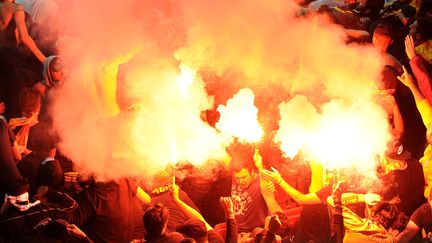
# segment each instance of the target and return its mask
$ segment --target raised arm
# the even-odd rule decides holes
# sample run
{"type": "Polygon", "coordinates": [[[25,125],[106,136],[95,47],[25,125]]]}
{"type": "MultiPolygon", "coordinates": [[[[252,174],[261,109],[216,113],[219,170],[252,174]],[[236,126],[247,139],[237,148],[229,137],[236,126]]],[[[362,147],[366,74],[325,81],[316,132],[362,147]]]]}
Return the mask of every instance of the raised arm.
{"type": "Polygon", "coordinates": [[[29,36],[26,24],[25,23],[25,17],[24,8],[21,4],[17,4],[14,15],[15,22],[18,30],[19,36],[21,41],[33,54],[39,61],[43,63],[46,58],[45,56],[40,50],[35,43],[33,39],[29,36]]]}
{"type": "Polygon", "coordinates": [[[413,78],[407,71],[405,67],[403,67],[404,72],[400,77],[399,75],[398,79],[411,90],[415,99],[416,105],[421,115],[423,122],[427,128],[428,128],[431,123],[432,125],[432,108],[431,106],[420,91],[415,82],[413,78]]]}
{"type": "Polygon", "coordinates": [[[431,76],[432,74],[428,73],[427,69],[425,66],[425,60],[420,56],[416,54],[414,42],[412,36],[408,35],[405,40],[405,50],[407,55],[410,60],[410,65],[414,75],[417,81],[418,86],[424,97],[430,102],[432,102],[432,80],[431,76]]]}
{"type": "Polygon", "coordinates": [[[230,243],[236,243],[237,241],[237,236],[238,232],[237,223],[235,219],[235,217],[233,205],[232,201],[230,197],[220,197],[220,202],[225,212],[226,220],[226,229],[225,242],[230,243]]]}
{"type": "Polygon", "coordinates": [[[301,205],[307,205],[320,204],[321,202],[320,198],[318,197],[316,193],[303,194],[294,188],[285,181],[280,174],[276,169],[272,168],[272,171],[267,170],[263,169],[260,173],[262,177],[273,182],[275,184],[280,186],[282,190],[288,194],[291,198],[301,205]]]}
{"type": "Polygon", "coordinates": [[[180,199],[179,194],[179,186],[175,184],[174,183],[171,187],[171,193],[173,200],[175,203],[185,215],[189,218],[195,218],[200,220],[205,223],[207,231],[213,229],[206,221],[200,213],[193,208],[188,205],[180,199]]]}

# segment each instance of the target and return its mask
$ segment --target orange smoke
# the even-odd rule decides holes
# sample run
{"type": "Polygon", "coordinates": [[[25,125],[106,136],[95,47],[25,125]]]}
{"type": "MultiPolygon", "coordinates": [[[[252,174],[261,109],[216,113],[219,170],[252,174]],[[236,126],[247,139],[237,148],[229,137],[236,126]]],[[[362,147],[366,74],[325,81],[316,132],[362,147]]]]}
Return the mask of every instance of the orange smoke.
{"type": "Polygon", "coordinates": [[[257,122],[257,115],[265,114],[265,120],[272,124],[279,124],[277,141],[287,156],[292,156],[301,150],[328,163],[350,163],[364,158],[357,153],[371,154],[382,151],[388,137],[382,110],[370,100],[373,81],[379,77],[382,64],[380,57],[374,48],[345,44],[346,37],[342,28],[334,25],[320,15],[301,19],[296,16],[297,6],[292,2],[284,0],[257,1],[203,0],[178,1],[162,0],[125,0],[120,4],[113,0],[107,0],[102,4],[92,1],[76,0],[67,8],[59,21],[61,26],[61,53],[71,64],[70,76],[55,101],[55,125],[62,139],[60,147],[80,168],[108,178],[140,174],[150,174],[165,167],[171,161],[170,154],[173,138],[176,142],[177,160],[187,160],[199,165],[212,158],[219,159],[224,156],[225,140],[221,134],[200,119],[202,112],[218,106],[214,101],[221,97],[233,97],[225,106],[220,106],[221,117],[218,130],[256,142],[263,134],[257,122]],[[278,87],[295,99],[280,104],[280,122],[275,108],[260,114],[253,104],[265,104],[260,109],[279,106],[280,99],[272,99],[270,104],[260,96],[255,97],[249,89],[241,90],[235,97],[232,91],[243,87],[250,88],[257,94],[265,93],[268,98],[273,94],[270,87],[278,87]],[[208,96],[206,89],[215,80],[227,80],[225,85],[216,85],[215,97],[208,96]],[[118,83],[119,65],[126,63],[128,67],[122,84],[118,83]],[[231,120],[231,110],[244,115],[242,122],[231,120]]]}

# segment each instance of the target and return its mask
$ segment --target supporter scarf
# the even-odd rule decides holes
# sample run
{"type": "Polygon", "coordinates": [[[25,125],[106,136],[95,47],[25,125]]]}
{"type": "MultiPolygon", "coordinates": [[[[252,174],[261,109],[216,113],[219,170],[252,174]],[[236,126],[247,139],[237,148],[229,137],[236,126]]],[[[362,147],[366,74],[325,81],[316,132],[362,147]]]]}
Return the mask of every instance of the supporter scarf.
{"type": "Polygon", "coordinates": [[[36,200],[35,202],[31,203],[29,201],[29,194],[30,193],[26,192],[22,194],[17,196],[11,196],[6,194],[5,197],[5,201],[1,210],[0,211],[3,213],[8,204],[8,202],[11,204],[20,211],[26,211],[32,207],[37,205],[41,203],[40,200],[36,200]]]}
{"type": "Polygon", "coordinates": [[[13,129],[19,126],[22,126],[19,130],[16,135],[16,140],[18,144],[19,145],[25,147],[27,146],[28,139],[29,135],[30,127],[38,123],[38,113],[32,113],[34,114],[30,117],[26,117],[12,118],[9,123],[10,128],[13,129]]]}

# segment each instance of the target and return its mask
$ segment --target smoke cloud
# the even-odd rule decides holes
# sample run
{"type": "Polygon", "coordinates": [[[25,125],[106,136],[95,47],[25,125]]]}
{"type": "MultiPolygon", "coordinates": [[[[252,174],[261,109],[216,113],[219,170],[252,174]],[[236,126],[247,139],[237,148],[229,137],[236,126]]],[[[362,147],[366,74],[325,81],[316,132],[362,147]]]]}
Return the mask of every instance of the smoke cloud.
{"type": "MultiPolygon", "coordinates": [[[[356,130],[365,128],[370,135],[364,139],[377,146],[372,152],[380,152],[386,142],[382,111],[371,99],[374,91],[373,80],[379,78],[382,62],[378,53],[371,47],[345,44],[346,37],[341,27],[331,24],[325,16],[296,17],[298,7],[293,2],[282,0],[258,1],[200,0],[182,1],[130,0],[118,1],[106,0],[102,4],[90,1],[76,0],[65,9],[59,22],[61,37],[59,41],[60,53],[70,63],[70,74],[66,83],[58,92],[54,108],[56,127],[62,139],[61,148],[80,168],[108,178],[139,174],[151,174],[171,163],[170,152],[172,141],[176,144],[177,160],[186,160],[199,165],[210,159],[224,158],[225,141],[217,130],[203,121],[201,111],[213,109],[230,98],[242,88],[249,88],[255,93],[259,119],[273,125],[260,124],[271,129],[280,129],[276,140],[287,155],[291,156],[307,143],[310,151],[320,146],[310,140],[330,135],[319,129],[335,121],[362,123],[356,130]],[[181,75],[192,76],[192,82],[182,82],[181,75]],[[371,130],[364,124],[379,124],[371,130]]],[[[344,142],[358,139],[358,133],[349,133],[344,142]]],[[[338,144],[333,144],[330,151],[337,151],[338,144]]]]}

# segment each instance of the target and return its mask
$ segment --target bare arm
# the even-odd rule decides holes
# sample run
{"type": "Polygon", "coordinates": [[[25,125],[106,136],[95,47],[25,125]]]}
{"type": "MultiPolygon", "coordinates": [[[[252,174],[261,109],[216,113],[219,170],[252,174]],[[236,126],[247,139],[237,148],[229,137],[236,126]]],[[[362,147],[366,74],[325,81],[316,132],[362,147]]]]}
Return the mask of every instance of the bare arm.
{"type": "Polygon", "coordinates": [[[269,180],[272,180],[275,184],[279,185],[289,196],[299,204],[302,205],[307,205],[320,204],[321,202],[320,198],[314,193],[304,194],[295,189],[284,180],[276,169],[272,168],[274,170],[272,171],[266,170],[262,170],[261,175],[269,180]]]}
{"type": "Polygon", "coordinates": [[[18,4],[15,11],[14,16],[15,21],[18,31],[20,39],[22,42],[33,54],[40,62],[45,62],[43,61],[47,58],[45,56],[39,49],[32,38],[29,36],[27,28],[25,22],[25,18],[24,9],[22,5],[18,4]]]}
{"type": "Polygon", "coordinates": [[[397,242],[402,243],[404,243],[409,242],[420,229],[414,222],[410,220],[405,228],[397,237],[397,242]]]}
{"type": "Polygon", "coordinates": [[[180,199],[179,194],[179,188],[178,186],[174,184],[171,188],[171,189],[173,200],[179,207],[182,212],[189,218],[196,218],[200,220],[205,223],[207,231],[213,229],[206,221],[200,213],[193,208],[188,205],[180,199]]]}
{"type": "Polygon", "coordinates": [[[139,199],[140,202],[146,205],[150,204],[151,202],[151,198],[149,194],[144,191],[141,187],[138,187],[137,190],[137,194],[136,194],[138,199],[139,199]]]}
{"type": "Polygon", "coordinates": [[[276,200],[274,194],[275,189],[274,187],[274,183],[271,181],[265,179],[260,176],[260,190],[269,211],[269,214],[272,215],[277,212],[282,212],[282,210],[280,206],[276,200]]]}

